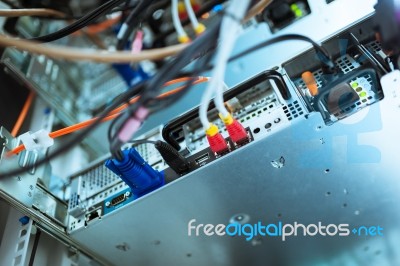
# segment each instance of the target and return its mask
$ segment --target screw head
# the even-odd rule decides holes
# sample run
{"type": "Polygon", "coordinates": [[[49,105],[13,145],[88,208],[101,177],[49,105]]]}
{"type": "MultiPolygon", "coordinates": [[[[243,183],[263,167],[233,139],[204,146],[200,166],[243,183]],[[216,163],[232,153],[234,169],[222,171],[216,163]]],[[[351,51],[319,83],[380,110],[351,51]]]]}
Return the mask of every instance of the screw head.
{"type": "Polygon", "coordinates": [[[109,207],[111,205],[110,202],[107,201],[105,204],[106,207],[109,207]]]}
{"type": "Polygon", "coordinates": [[[126,191],[125,194],[126,197],[130,197],[131,196],[131,192],[130,191],[126,191]]]}

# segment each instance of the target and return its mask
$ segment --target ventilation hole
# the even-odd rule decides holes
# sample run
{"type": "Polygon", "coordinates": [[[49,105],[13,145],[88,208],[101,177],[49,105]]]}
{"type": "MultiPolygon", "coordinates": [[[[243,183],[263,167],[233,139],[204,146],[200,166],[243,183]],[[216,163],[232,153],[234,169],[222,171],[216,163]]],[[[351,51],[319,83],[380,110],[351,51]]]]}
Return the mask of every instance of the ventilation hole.
{"type": "Polygon", "coordinates": [[[260,128],[255,128],[253,131],[254,134],[258,134],[260,132],[260,128]]]}
{"type": "Polygon", "coordinates": [[[23,229],[20,233],[20,237],[22,237],[26,235],[27,234],[27,230],[25,229],[23,229]]]}
{"type": "Polygon", "coordinates": [[[191,253],[187,253],[186,255],[187,257],[191,257],[193,255],[191,253]]]}
{"type": "Polygon", "coordinates": [[[345,203],[341,206],[344,208],[346,208],[348,206],[347,203],[345,203]]]}
{"type": "Polygon", "coordinates": [[[281,218],[282,216],[281,212],[280,214],[279,212],[277,215],[278,218],[281,218]]]}
{"type": "Polygon", "coordinates": [[[17,251],[19,251],[23,249],[24,247],[24,242],[20,242],[17,247],[17,251]]]}
{"type": "Polygon", "coordinates": [[[325,173],[329,173],[330,171],[330,169],[326,169],[325,172],[325,173]]]}
{"type": "Polygon", "coordinates": [[[331,192],[329,190],[327,193],[326,191],[326,196],[330,196],[331,194],[331,192]]]}
{"type": "Polygon", "coordinates": [[[277,123],[275,124],[280,123],[281,119],[280,118],[276,118],[274,121],[274,123],[277,123]]]}
{"type": "Polygon", "coordinates": [[[266,130],[267,129],[271,128],[272,124],[271,123],[267,123],[265,126],[266,130]]]}
{"type": "Polygon", "coordinates": [[[22,260],[22,255],[17,256],[14,260],[14,265],[17,266],[15,265],[20,265],[22,260]]]}

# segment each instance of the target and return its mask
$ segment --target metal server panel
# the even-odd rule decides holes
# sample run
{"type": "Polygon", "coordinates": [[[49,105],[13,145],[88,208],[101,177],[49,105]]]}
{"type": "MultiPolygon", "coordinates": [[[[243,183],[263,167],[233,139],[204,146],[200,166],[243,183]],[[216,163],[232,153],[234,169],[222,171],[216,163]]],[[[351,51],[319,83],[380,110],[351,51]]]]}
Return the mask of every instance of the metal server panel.
{"type": "MultiPolygon", "coordinates": [[[[142,264],[163,265],[178,262],[183,265],[221,264],[226,265],[259,265],[267,263],[273,265],[335,265],[338,259],[348,265],[389,265],[394,262],[400,263],[399,252],[400,235],[398,226],[399,212],[395,211],[400,201],[397,191],[399,184],[397,177],[398,165],[394,160],[398,149],[397,138],[399,129],[393,121],[399,111],[396,90],[400,77],[397,71],[382,79],[382,87],[364,76],[350,76],[346,83],[358,93],[370,93],[358,108],[351,108],[338,115],[327,109],[317,109],[306,93],[296,71],[296,62],[304,61],[309,55],[305,53],[284,64],[277,70],[284,75],[292,98],[288,103],[274,88],[277,104],[264,118],[260,109],[255,110],[255,120],[246,114],[243,121],[253,135],[250,143],[207,163],[208,157],[196,157],[193,161],[205,165],[168,184],[162,188],[101,217],[97,212],[94,222],[70,231],[72,237],[87,247],[94,242],[98,243],[94,248],[98,253],[105,254],[113,262],[120,265],[142,264]],[[233,221],[280,223],[345,223],[351,226],[380,226],[385,228],[385,238],[372,238],[353,234],[346,238],[300,237],[283,241],[279,238],[255,237],[248,241],[241,237],[188,236],[188,222],[193,219],[204,224],[227,224],[233,221]],[[284,125],[273,133],[264,126],[279,117],[284,125]],[[357,91],[357,87],[350,86],[355,82],[363,85],[363,90],[357,91]]],[[[201,132],[197,130],[196,121],[185,121],[175,128],[172,135],[180,147],[190,156],[197,152],[205,152],[201,132]]],[[[357,41],[342,53],[335,53],[336,62],[345,74],[362,69],[358,56],[365,54],[358,51],[357,41]]],[[[379,56],[379,46],[367,37],[360,38],[372,50],[372,60],[379,56]]],[[[384,69],[374,66],[376,80],[384,73],[384,69]]],[[[310,63],[306,68],[318,75],[318,67],[310,63]]],[[[359,28],[369,24],[368,20],[360,24],[359,28]]],[[[336,42],[335,37],[325,45],[336,42]]]]}

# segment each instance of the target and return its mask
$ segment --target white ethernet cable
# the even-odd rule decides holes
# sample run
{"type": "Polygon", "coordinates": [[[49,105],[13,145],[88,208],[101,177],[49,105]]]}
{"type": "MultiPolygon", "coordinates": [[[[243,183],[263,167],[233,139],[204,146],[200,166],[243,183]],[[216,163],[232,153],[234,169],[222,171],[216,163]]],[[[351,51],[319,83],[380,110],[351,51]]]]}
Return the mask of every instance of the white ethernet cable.
{"type": "Polygon", "coordinates": [[[185,5],[188,16],[191,22],[193,28],[197,36],[204,32],[206,28],[205,27],[203,24],[199,23],[196,16],[191,3],[191,0],[184,0],[185,5]]]}
{"type": "Polygon", "coordinates": [[[178,6],[178,0],[172,0],[171,5],[171,11],[173,22],[173,24],[178,36],[178,41],[181,43],[186,43],[190,41],[190,39],[186,33],[182,25],[179,17],[178,6]]]}
{"type": "Polygon", "coordinates": [[[224,85],[224,79],[227,62],[232,51],[235,43],[237,33],[240,29],[241,25],[241,20],[245,15],[247,8],[250,3],[250,0],[232,0],[226,11],[227,15],[223,19],[220,30],[220,45],[218,48],[215,61],[216,63],[211,76],[211,80],[208,85],[204,94],[203,95],[199,110],[199,117],[204,129],[206,131],[212,126],[208,119],[207,114],[208,104],[211,99],[214,91],[216,95],[214,101],[217,109],[222,117],[227,117],[229,114],[224,105],[223,95],[224,85]]]}

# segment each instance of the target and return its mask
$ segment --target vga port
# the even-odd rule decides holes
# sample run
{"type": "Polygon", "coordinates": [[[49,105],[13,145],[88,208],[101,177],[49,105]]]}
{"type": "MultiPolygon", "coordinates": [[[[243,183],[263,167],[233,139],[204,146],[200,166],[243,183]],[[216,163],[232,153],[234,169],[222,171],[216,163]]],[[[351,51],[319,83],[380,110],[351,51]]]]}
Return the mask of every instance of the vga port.
{"type": "Polygon", "coordinates": [[[113,198],[110,203],[111,203],[111,206],[115,206],[123,202],[127,199],[127,197],[126,193],[122,193],[124,194],[121,194],[113,198]]]}

